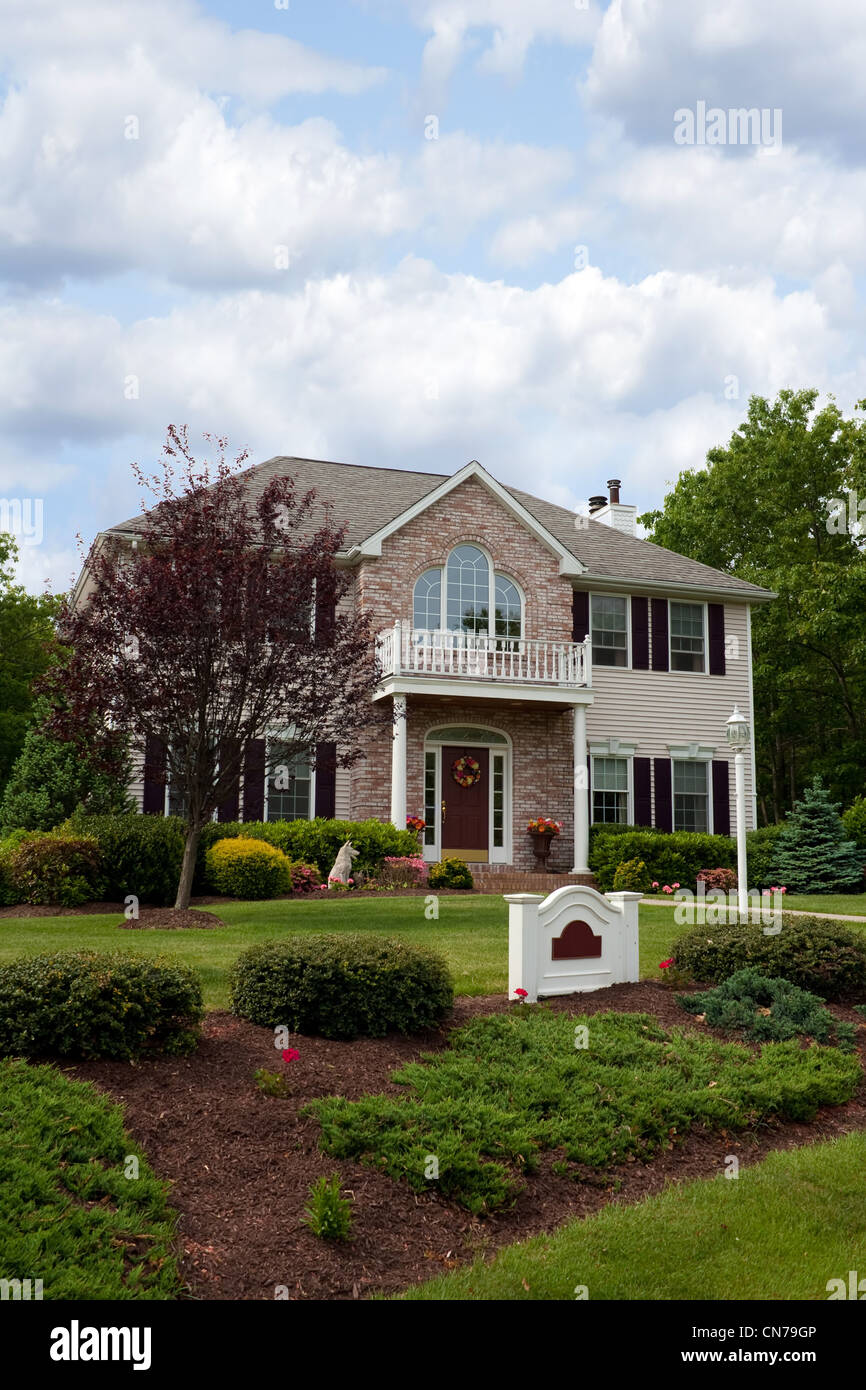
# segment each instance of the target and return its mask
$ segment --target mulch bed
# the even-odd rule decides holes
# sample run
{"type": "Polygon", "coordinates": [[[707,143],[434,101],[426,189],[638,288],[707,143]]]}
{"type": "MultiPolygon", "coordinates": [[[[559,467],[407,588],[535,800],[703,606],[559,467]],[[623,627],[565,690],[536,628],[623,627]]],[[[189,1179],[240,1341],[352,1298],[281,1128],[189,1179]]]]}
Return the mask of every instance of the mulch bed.
{"type": "Polygon", "coordinates": [[[118,924],[120,929],[136,930],[165,930],[198,929],[209,930],[226,926],[225,922],[212,912],[163,908],[140,908],[138,919],[124,920],[118,924]]]}
{"type": "MultiPolygon", "coordinates": [[[[823,1108],[813,1124],[793,1123],[742,1133],[693,1131],[679,1146],[645,1163],[636,1160],[580,1182],[552,1174],[553,1154],[542,1154],[541,1166],[511,1209],[480,1220],[431,1192],[422,1196],[360,1163],[333,1160],[318,1150],[319,1124],[297,1113],[312,1098],[337,1093],[353,1100],[371,1092],[406,1094],[390,1080],[390,1072],[422,1053],[444,1047],[449,1029],[477,1015],[512,1008],[502,995],[459,999],[448,1027],[421,1037],[337,1042],[297,1035],[291,1040],[302,1056],[287,1070],[280,1061],[271,1032],[224,1013],[208,1014],[199,1051],[189,1058],[161,1058],[140,1063],[86,1062],[62,1070],[93,1082],[125,1106],[127,1128],[146,1151],[156,1172],[173,1183],[171,1201],[179,1213],[179,1242],[188,1297],[199,1300],[274,1300],[276,1285],[287,1286],[289,1299],[345,1300],[396,1291],[520,1239],[551,1230],[573,1217],[589,1215],[611,1201],[631,1203],[661,1190],[669,1179],[706,1178],[722,1171],[730,1153],[749,1165],[770,1153],[866,1127],[866,1083],[848,1105],[823,1108]],[[345,1246],[318,1239],[301,1223],[311,1181],[339,1170],[344,1191],[354,1199],[354,1240],[345,1246]],[[269,1098],[258,1090],[252,1077],[259,1067],[288,1072],[294,1092],[288,1099],[269,1098]]],[[[645,981],[550,1001],[555,1009],[577,1014],[614,1009],[651,1013],[664,1025],[695,1027],[663,986],[645,981]]],[[[853,1010],[831,1006],[836,1017],[863,1023],[853,1010]]],[[[860,1029],[861,1055],[866,1049],[866,1029],[860,1029]]]]}

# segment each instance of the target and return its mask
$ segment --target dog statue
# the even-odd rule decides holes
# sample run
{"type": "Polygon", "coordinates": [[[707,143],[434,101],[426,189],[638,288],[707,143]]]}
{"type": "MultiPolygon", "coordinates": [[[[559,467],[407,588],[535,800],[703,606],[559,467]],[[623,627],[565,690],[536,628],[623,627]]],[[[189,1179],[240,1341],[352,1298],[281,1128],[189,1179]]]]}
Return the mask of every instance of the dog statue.
{"type": "Polygon", "coordinates": [[[352,861],[358,856],[359,851],[353,847],[351,839],[343,844],[339,850],[334,864],[328,876],[328,883],[337,882],[347,885],[352,874],[352,861]]]}

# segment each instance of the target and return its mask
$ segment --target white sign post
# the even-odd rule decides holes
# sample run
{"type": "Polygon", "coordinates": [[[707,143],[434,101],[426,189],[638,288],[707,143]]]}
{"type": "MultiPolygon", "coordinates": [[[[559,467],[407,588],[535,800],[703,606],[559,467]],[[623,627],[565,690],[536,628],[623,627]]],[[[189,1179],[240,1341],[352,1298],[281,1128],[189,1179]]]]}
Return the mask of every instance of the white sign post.
{"type": "Polygon", "coordinates": [[[541,997],[589,991],[622,982],[636,982],[639,978],[638,904],[642,895],[634,892],[614,892],[604,895],[585,885],[567,885],[546,896],[524,893],[504,895],[509,907],[509,996],[535,1001],[541,997]]]}

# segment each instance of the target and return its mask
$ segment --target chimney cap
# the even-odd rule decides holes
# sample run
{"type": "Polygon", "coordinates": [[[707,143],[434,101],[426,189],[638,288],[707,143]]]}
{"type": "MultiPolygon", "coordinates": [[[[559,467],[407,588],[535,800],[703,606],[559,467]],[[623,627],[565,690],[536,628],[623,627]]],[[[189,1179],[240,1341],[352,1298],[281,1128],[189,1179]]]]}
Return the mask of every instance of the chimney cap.
{"type": "Polygon", "coordinates": [[[589,504],[590,514],[602,508],[608,504],[608,498],[604,495],[594,495],[589,498],[589,504]]]}
{"type": "Polygon", "coordinates": [[[609,488],[611,504],[616,504],[620,502],[620,494],[621,480],[617,478],[607,480],[607,487],[609,488]]]}

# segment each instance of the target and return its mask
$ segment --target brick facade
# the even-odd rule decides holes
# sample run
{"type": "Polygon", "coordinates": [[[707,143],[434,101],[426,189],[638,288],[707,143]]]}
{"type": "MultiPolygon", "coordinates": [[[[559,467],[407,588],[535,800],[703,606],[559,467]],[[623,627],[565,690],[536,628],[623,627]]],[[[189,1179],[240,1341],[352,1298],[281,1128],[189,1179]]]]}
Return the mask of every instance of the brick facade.
{"type": "MultiPolygon", "coordinates": [[[[490,556],[494,569],[517,581],[524,593],[524,638],[570,641],[572,636],[572,588],[570,580],[560,575],[558,559],[477,480],[469,479],[383,542],[382,557],[363,561],[358,567],[356,590],[359,606],[373,614],[376,629],[388,627],[397,619],[411,622],[415,581],[426,569],[445,566],[451,550],[460,543],[479,544],[490,556]]],[[[513,866],[525,872],[537,867],[525,826],[530,818],[544,813],[563,821],[563,833],[553,847],[551,869],[567,873],[573,862],[573,799],[572,720],[570,710],[535,702],[460,697],[458,680],[454,696],[408,695],[407,714],[408,736],[407,807],[410,813],[423,813],[425,735],[434,727],[450,724],[489,726],[507,735],[511,741],[513,866]]],[[[351,770],[352,816],[390,818],[391,740],[386,733],[372,740],[368,756],[351,770]]]]}

